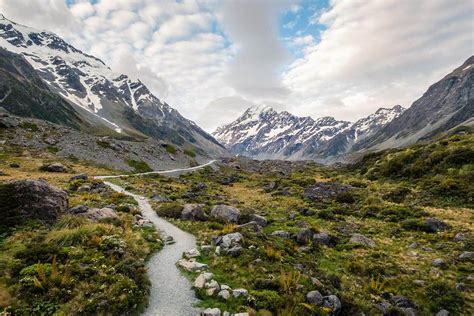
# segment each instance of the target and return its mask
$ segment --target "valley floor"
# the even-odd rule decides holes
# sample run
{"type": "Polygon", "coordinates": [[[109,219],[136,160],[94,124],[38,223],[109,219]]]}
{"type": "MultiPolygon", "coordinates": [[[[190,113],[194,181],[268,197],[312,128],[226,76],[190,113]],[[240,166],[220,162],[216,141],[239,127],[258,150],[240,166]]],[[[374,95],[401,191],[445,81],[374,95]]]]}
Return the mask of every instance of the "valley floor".
{"type": "MultiPolygon", "coordinates": [[[[199,251],[193,260],[208,265],[197,271],[182,271],[193,281],[207,271],[213,274],[202,287],[196,282],[196,293],[202,308],[218,308],[222,311],[245,312],[254,315],[378,315],[433,315],[445,310],[451,315],[470,315],[474,309],[474,264],[473,185],[474,165],[472,152],[474,137],[468,134],[451,136],[432,143],[367,156],[357,165],[334,169],[311,163],[271,161],[252,161],[241,158],[223,160],[213,167],[172,178],[155,174],[139,177],[123,177],[110,180],[129,191],[148,197],[157,214],[196,236],[199,251]],[[231,295],[224,295],[224,285],[228,286],[231,295]]],[[[0,169],[6,174],[0,178],[2,188],[8,188],[8,180],[45,178],[49,183],[68,190],[70,206],[85,205],[92,209],[110,206],[116,209],[117,218],[95,221],[66,214],[49,224],[29,220],[13,227],[2,227],[1,247],[0,306],[18,315],[40,311],[50,314],[56,311],[86,313],[94,308],[109,313],[135,312],[146,304],[149,283],[146,279],[145,261],[161,244],[155,231],[139,218],[135,202],[128,197],[103,188],[99,180],[90,180],[91,176],[109,174],[111,170],[60,159],[52,153],[31,152],[24,148],[4,147],[0,160],[0,169]],[[46,172],[44,166],[57,160],[67,167],[66,173],[46,172]],[[71,176],[84,172],[89,174],[89,180],[70,180],[71,176]],[[60,270],[71,277],[59,280],[54,271],[60,270]]],[[[8,202],[8,197],[0,193],[0,198],[8,202]]]]}

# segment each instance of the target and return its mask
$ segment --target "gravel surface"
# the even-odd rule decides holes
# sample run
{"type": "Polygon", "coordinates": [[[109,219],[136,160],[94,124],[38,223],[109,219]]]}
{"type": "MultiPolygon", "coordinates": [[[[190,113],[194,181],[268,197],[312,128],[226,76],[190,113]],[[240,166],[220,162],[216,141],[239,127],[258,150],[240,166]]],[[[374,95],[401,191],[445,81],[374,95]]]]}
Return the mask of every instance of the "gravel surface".
{"type": "Polygon", "coordinates": [[[152,256],[147,265],[149,277],[152,285],[148,308],[145,310],[144,315],[157,316],[190,316],[199,315],[201,310],[192,306],[199,301],[195,296],[188,279],[177,269],[176,262],[182,257],[182,253],[196,247],[196,241],[193,235],[183,231],[162,218],[157,216],[156,212],[152,209],[146,198],[126,191],[120,186],[108,182],[104,182],[115,191],[124,193],[133,197],[138,203],[143,216],[153,222],[156,228],[166,235],[173,237],[175,243],[170,245],[165,245],[163,249],[152,256]]]}

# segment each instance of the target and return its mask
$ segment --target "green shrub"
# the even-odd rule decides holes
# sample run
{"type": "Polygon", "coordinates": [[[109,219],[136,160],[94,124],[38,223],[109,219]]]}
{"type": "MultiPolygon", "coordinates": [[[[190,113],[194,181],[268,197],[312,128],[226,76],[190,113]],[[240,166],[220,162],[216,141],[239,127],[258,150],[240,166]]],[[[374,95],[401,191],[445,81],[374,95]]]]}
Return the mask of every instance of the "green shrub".
{"type": "Polygon", "coordinates": [[[181,204],[175,202],[172,202],[168,203],[162,203],[158,209],[156,211],[159,216],[177,219],[181,218],[181,214],[183,207],[181,204]]]}
{"type": "Polygon", "coordinates": [[[33,132],[37,132],[39,129],[37,125],[33,123],[25,121],[22,121],[19,126],[24,129],[28,129],[33,132]]]}
{"type": "Polygon", "coordinates": [[[397,203],[401,203],[405,200],[406,196],[412,191],[409,188],[405,187],[400,187],[390,191],[383,196],[383,199],[392,202],[397,203]]]}
{"type": "Polygon", "coordinates": [[[335,200],[340,203],[344,203],[351,204],[355,202],[356,200],[352,192],[343,192],[336,195],[335,200]]]}
{"type": "Polygon", "coordinates": [[[194,157],[192,158],[196,157],[196,153],[191,149],[185,149],[184,152],[184,154],[190,157],[194,157]]]}
{"type": "Polygon", "coordinates": [[[285,305],[285,301],[276,291],[268,290],[261,290],[257,291],[250,291],[250,295],[255,298],[255,305],[257,309],[265,309],[273,311],[285,305]]]}
{"type": "Polygon", "coordinates": [[[445,309],[452,313],[458,314],[462,309],[464,305],[464,300],[460,293],[452,286],[442,281],[435,281],[426,288],[425,292],[428,299],[430,309],[432,312],[436,312],[442,309],[445,309]]]}
{"type": "Polygon", "coordinates": [[[175,154],[177,151],[177,150],[173,145],[169,144],[164,144],[162,145],[166,150],[167,152],[171,154],[175,154]]]}
{"type": "Polygon", "coordinates": [[[134,168],[134,172],[139,173],[143,173],[153,171],[153,169],[145,162],[141,160],[140,161],[134,160],[127,160],[127,164],[131,167],[134,168]]]}

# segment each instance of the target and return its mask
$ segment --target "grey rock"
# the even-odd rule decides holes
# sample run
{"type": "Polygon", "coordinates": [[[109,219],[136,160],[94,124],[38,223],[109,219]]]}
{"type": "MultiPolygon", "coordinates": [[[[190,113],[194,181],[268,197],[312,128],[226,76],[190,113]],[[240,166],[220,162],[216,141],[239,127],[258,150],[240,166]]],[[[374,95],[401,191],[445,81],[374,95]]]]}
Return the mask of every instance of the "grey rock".
{"type": "Polygon", "coordinates": [[[356,233],[354,234],[353,234],[349,241],[349,243],[356,244],[373,248],[376,246],[376,243],[371,239],[361,234],[357,233],[356,233]]]}
{"type": "Polygon", "coordinates": [[[313,243],[319,245],[323,245],[332,247],[336,245],[338,241],[338,240],[335,236],[329,235],[329,234],[325,232],[320,232],[322,233],[318,233],[313,236],[313,243]]]}
{"type": "Polygon", "coordinates": [[[411,300],[408,298],[404,296],[398,295],[391,297],[391,302],[396,306],[402,308],[416,308],[416,304],[411,300]]]}
{"type": "Polygon", "coordinates": [[[263,216],[256,214],[251,214],[250,216],[250,220],[256,222],[259,226],[263,227],[267,226],[268,223],[267,219],[263,216]]]}
{"type": "Polygon", "coordinates": [[[311,229],[307,228],[301,230],[297,233],[296,238],[297,243],[301,245],[305,245],[309,243],[313,237],[314,233],[311,229]]]}
{"type": "Polygon", "coordinates": [[[324,306],[330,308],[331,310],[331,314],[332,316],[336,316],[339,315],[340,311],[341,311],[342,305],[338,297],[334,295],[331,295],[324,297],[324,306]]]}
{"type": "Polygon", "coordinates": [[[262,226],[260,226],[257,222],[253,221],[250,221],[250,222],[240,225],[236,226],[236,229],[240,230],[245,228],[250,229],[255,232],[261,232],[262,230],[262,226]]]}
{"type": "Polygon", "coordinates": [[[462,233],[457,233],[454,238],[455,241],[459,241],[458,242],[467,240],[466,236],[462,233]]]}
{"type": "Polygon", "coordinates": [[[0,197],[0,209],[5,205],[9,205],[8,211],[2,215],[2,222],[7,223],[11,221],[18,222],[22,222],[29,219],[34,219],[43,220],[49,222],[55,221],[60,215],[65,213],[68,208],[68,197],[66,192],[48,184],[46,181],[38,180],[18,180],[16,181],[8,182],[2,185],[5,194],[4,197],[0,197]],[[8,199],[8,201],[2,201],[2,199],[8,199]]]}
{"type": "Polygon", "coordinates": [[[447,265],[444,259],[440,258],[437,258],[432,261],[432,265],[439,268],[446,268],[447,265]]]}
{"type": "Polygon", "coordinates": [[[207,308],[201,312],[201,316],[221,316],[221,313],[220,309],[216,308],[207,308]]]}
{"type": "Polygon", "coordinates": [[[426,231],[434,233],[444,231],[448,229],[450,227],[446,223],[436,218],[428,218],[423,221],[423,225],[426,231]]]}
{"type": "Polygon", "coordinates": [[[88,180],[88,175],[85,173],[81,173],[83,174],[79,174],[74,176],[69,179],[69,182],[76,180],[84,180],[84,181],[88,180]]]}
{"type": "Polygon", "coordinates": [[[435,316],[449,316],[450,313],[448,313],[450,312],[444,309],[443,309],[439,311],[438,311],[435,316]]]}
{"type": "Polygon", "coordinates": [[[89,207],[85,205],[78,205],[74,207],[69,209],[68,212],[72,214],[76,214],[83,213],[87,212],[89,209],[89,207]]]}
{"type": "Polygon", "coordinates": [[[221,236],[218,237],[215,242],[218,247],[219,245],[222,249],[226,250],[234,246],[239,245],[239,244],[243,239],[243,237],[241,233],[237,232],[233,233],[232,233],[221,236]]]}
{"type": "Polygon", "coordinates": [[[273,232],[272,231],[271,236],[276,236],[282,238],[288,239],[291,236],[289,232],[282,230],[278,230],[273,232]]]}
{"type": "Polygon", "coordinates": [[[55,163],[54,163],[44,166],[44,170],[51,172],[53,172],[62,173],[67,171],[67,168],[62,164],[57,162],[55,163]]]}
{"type": "Polygon", "coordinates": [[[463,283],[456,283],[455,286],[456,290],[461,291],[466,291],[467,289],[466,285],[463,283]]]}
{"type": "Polygon", "coordinates": [[[459,255],[459,259],[462,260],[469,260],[474,258],[474,252],[472,251],[467,251],[463,252],[463,253],[459,255]]]}
{"type": "Polygon", "coordinates": [[[194,283],[194,287],[200,289],[204,288],[205,284],[212,279],[213,275],[213,274],[208,272],[204,272],[204,273],[199,274],[197,278],[195,279],[194,283]]]}
{"type": "Polygon", "coordinates": [[[321,306],[324,302],[324,301],[323,297],[319,291],[315,290],[313,291],[311,291],[306,294],[306,298],[307,302],[313,305],[321,306]]]}
{"type": "Polygon", "coordinates": [[[188,259],[195,258],[199,256],[200,256],[200,252],[196,249],[191,249],[189,250],[184,253],[184,257],[188,259]]]}
{"type": "Polygon", "coordinates": [[[181,219],[184,220],[199,221],[203,221],[207,220],[207,216],[204,211],[204,205],[202,204],[185,204],[181,213],[181,219]]]}
{"type": "Polygon", "coordinates": [[[240,246],[234,246],[226,251],[226,254],[232,257],[236,257],[240,256],[240,255],[242,251],[242,247],[240,246]]]}
{"type": "Polygon", "coordinates": [[[91,187],[90,185],[81,185],[77,190],[78,193],[83,193],[90,192],[92,188],[91,187]]]}
{"type": "Polygon", "coordinates": [[[235,297],[237,297],[248,296],[248,292],[247,290],[242,288],[237,288],[239,289],[235,289],[232,291],[232,295],[235,297]]]}
{"type": "Polygon", "coordinates": [[[85,217],[95,222],[97,222],[104,219],[113,218],[118,218],[118,216],[114,210],[110,208],[105,207],[100,209],[98,208],[94,208],[90,209],[85,212],[76,214],[76,215],[85,217]]]}
{"type": "Polygon", "coordinates": [[[208,265],[206,264],[200,263],[192,259],[191,260],[181,259],[179,260],[178,260],[177,264],[183,268],[188,271],[193,272],[204,270],[208,268],[208,265]]]}
{"type": "Polygon", "coordinates": [[[216,205],[212,208],[211,212],[211,216],[222,221],[230,223],[237,223],[240,217],[240,211],[236,208],[231,206],[225,205],[216,205]]]}
{"type": "Polygon", "coordinates": [[[220,291],[219,291],[217,295],[220,298],[224,300],[228,300],[231,296],[231,294],[229,290],[225,289],[220,291]]]}

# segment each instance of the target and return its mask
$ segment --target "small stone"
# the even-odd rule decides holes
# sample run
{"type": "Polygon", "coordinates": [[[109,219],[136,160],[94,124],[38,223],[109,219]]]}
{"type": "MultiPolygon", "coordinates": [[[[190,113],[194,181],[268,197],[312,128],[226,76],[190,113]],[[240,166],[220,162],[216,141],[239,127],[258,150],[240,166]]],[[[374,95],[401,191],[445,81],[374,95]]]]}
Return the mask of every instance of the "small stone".
{"type": "Polygon", "coordinates": [[[465,284],[463,283],[456,283],[455,286],[456,290],[461,291],[466,291],[467,289],[465,284]]]}
{"type": "Polygon", "coordinates": [[[353,234],[349,241],[349,243],[351,243],[369,247],[372,248],[373,248],[376,246],[375,242],[371,239],[361,234],[357,233],[356,233],[354,234],[353,234]]]}
{"type": "Polygon", "coordinates": [[[240,288],[239,289],[235,289],[232,291],[232,295],[235,297],[248,296],[248,291],[246,289],[240,288]]]}
{"type": "Polygon", "coordinates": [[[307,302],[313,305],[321,306],[323,303],[324,302],[323,297],[319,291],[315,290],[313,291],[311,291],[306,294],[306,298],[307,302]]]}
{"type": "Polygon", "coordinates": [[[240,246],[235,246],[227,250],[226,254],[230,256],[236,258],[234,257],[239,257],[242,251],[242,247],[240,246]]]}
{"type": "Polygon", "coordinates": [[[465,235],[462,233],[457,233],[454,238],[454,240],[459,242],[461,241],[465,241],[467,239],[465,235]]]}
{"type": "Polygon", "coordinates": [[[273,232],[272,231],[271,236],[274,236],[287,239],[290,238],[290,233],[286,231],[282,230],[278,230],[273,232]]]}
{"type": "Polygon", "coordinates": [[[312,238],[314,234],[314,233],[311,229],[307,228],[300,230],[297,234],[296,239],[297,243],[301,245],[305,245],[309,243],[309,242],[312,238]]]}
{"type": "Polygon", "coordinates": [[[218,297],[222,299],[227,300],[231,297],[230,291],[228,290],[221,290],[217,295],[218,297]]]}
{"type": "Polygon", "coordinates": [[[81,173],[83,174],[79,174],[74,176],[69,179],[69,182],[76,180],[84,180],[84,181],[88,180],[88,175],[85,173],[81,173]]]}
{"type": "Polygon", "coordinates": [[[435,316],[449,316],[449,311],[448,311],[444,309],[440,310],[439,312],[437,312],[435,316]]]}
{"type": "Polygon", "coordinates": [[[267,219],[263,216],[256,214],[251,214],[250,216],[250,220],[256,222],[259,226],[263,227],[267,226],[268,223],[267,219]]]}
{"type": "Polygon", "coordinates": [[[216,308],[210,308],[206,309],[201,312],[201,316],[221,316],[221,312],[220,309],[216,308]]]}
{"type": "Polygon", "coordinates": [[[62,173],[67,171],[67,169],[63,164],[59,163],[54,163],[47,165],[43,167],[45,171],[53,172],[62,173]]]}
{"type": "Polygon", "coordinates": [[[221,286],[221,290],[230,290],[228,291],[232,290],[230,286],[223,284],[221,286]]]}
{"type": "Polygon", "coordinates": [[[17,163],[12,163],[8,166],[10,166],[10,168],[20,168],[20,165],[17,163]]]}
{"type": "Polygon", "coordinates": [[[437,258],[432,261],[432,265],[439,268],[445,268],[447,266],[445,260],[441,258],[437,258]]]}
{"type": "Polygon", "coordinates": [[[184,257],[188,259],[193,258],[200,256],[200,252],[196,249],[192,249],[188,251],[187,250],[184,254],[184,257]]]}
{"type": "Polygon", "coordinates": [[[465,251],[467,252],[463,252],[460,256],[459,254],[459,259],[462,260],[469,260],[473,258],[474,258],[474,252],[470,251],[465,251]]]}
{"type": "Polygon", "coordinates": [[[403,308],[415,308],[416,306],[414,302],[405,296],[397,295],[391,298],[392,303],[398,307],[403,308]]]}
{"type": "Polygon", "coordinates": [[[326,297],[324,297],[324,306],[330,308],[332,312],[331,311],[331,315],[337,316],[340,312],[342,307],[341,303],[338,297],[334,295],[330,295],[326,297]]]}
{"type": "Polygon", "coordinates": [[[206,264],[200,263],[194,260],[179,259],[177,264],[186,270],[189,271],[193,272],[203,270],[208,268],[208,265],[206,264]]]}
{"type": "Polygon", "coordinates": [[[83,185],[81,186],[77,189],[78,194],[79,193],[83,193],[92,191],[91,190],[91,186],[87,185],[83,185]]]}
{"type": "Polygon", "coordinates": [[[194,287],[197,288],[202,289],[208,281],[212,279],[213,275],[212,273],[206,272],[205,273],[201,273],[195,280],[194,283],[194,287]]]}
{"type": "Polygon", "coordinates": [[[423,225],[426,231],[434,233],[447,230],[449,227],[449,225],[448,225],[442,221],[436,218],[429,218],[424,221],[423,220],[423,225]]]}
{"type": "Polygon", "coordinates": [[[78,205],[74,207],[73,207],[68,210],[69,213],[74,214],[84,213],[88,211],[89,209],[89,207],[85,205],[78,205]]]}

